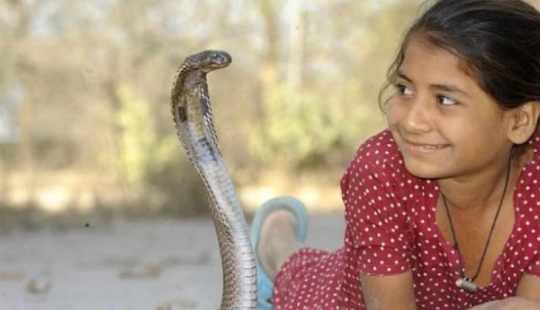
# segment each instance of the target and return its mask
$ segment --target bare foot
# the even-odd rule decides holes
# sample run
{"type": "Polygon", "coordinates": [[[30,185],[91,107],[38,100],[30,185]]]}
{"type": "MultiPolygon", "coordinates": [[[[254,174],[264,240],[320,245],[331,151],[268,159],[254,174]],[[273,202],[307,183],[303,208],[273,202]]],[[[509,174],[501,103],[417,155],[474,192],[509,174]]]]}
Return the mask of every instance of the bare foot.
{"type": "Polygon", "coordinates": [[[262,267],[272,281],[281,267],[292,254],[301,247],[301,243],[296,239],[297,221],[294,214],[287,210],[277,210],[268,215],[262,224],[260,238],[256,252],[257,256],[262,267]]]}

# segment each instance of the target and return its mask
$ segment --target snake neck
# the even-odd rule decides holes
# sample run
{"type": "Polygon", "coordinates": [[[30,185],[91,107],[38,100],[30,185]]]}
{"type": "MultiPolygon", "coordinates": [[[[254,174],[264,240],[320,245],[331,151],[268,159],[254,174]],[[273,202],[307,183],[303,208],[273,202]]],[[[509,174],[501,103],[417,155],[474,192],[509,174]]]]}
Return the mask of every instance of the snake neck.
{"type": "MultiPolygon", "coordinates": [[[[212,217],[216,231],[217,238],[220,250],[223,275],[223,288],[222,309],[252,309],[256,302],[256,296],[257,290],[256,281],[256,266],[255,255],[249,237],[248,228],[244,217],[232,183],[229,178],[217,174],[205,179],[209,180],[208,188],[213,188],[212,193],[218,193],[208,195],[209,202],[212,206],[212,217]],[[232,305],[236,306],[227,308],[226,305],[232,305]]],[[[220,169],[226,169],[223,165],[220,169]]]]}

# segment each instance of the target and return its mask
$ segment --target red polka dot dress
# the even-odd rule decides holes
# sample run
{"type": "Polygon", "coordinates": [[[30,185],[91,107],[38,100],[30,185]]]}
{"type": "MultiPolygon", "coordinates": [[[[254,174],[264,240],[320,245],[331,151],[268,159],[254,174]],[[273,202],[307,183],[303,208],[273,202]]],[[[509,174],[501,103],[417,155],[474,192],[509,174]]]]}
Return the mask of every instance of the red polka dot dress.
{"type": "Polygon", "coordinates": [[[406,171],[401,155],[389,131],[383,131],[367,141],[361,146],[342,179],[341,186],[345,210],[346,229],[343,248],[332,253],[310,248],[301,249],[290,257],[275,279],[272,301],[276,310],[298,310],[365,309],[359,278],[360,273],[380,276],[395,275],[411,270],[413,275],[415,296],[418,309],[466,309],[479,304],[515,295],[517,283],[523,273],[540,276],[540,159],[540,131],[536,132],[531,142],[534,150],[533,161],[523,168],[517,181],[514,195],[515,223],[511,234],[494,267],[490,284],[471,294],[461,290],[454,285],[460,274],[457,251],[445,240],[436,225],[435,212],[438,196],[437,182],[415,178],[406,171]]]}

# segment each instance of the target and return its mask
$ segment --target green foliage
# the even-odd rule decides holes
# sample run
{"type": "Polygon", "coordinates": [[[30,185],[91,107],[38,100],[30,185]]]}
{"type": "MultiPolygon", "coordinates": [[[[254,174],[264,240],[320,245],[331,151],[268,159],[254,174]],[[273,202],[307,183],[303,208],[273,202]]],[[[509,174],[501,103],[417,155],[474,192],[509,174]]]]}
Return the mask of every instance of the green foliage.
{"type": "Polygon", "coordinates": [[[127,86],[122,86],[117,91],[117,97],[121,105],[114,118],[115,125],[120,129],[119,144],[120,144],[118,158],[123,176],[127,182],[136,184],[141,182],[144,178],[153,159],[153,155],[156,145],[156,137],[152,121],[150,108],[147,102],[137,97],[135,93],[127,86]]]}
{"type": "Polygon", "coordinates": [[[336,161],[330,157],[342,151],[349,156],[348,150],[357,146],[358,138],[365,129],[361,124],[365,123],[366,119],[373,117],[374,109],[366,108],[359,103],[354,109],[344,109],[343,95],[329,91],[322,93],[316,93],[312,90],[294,91],[285,86],[281,86],[268,97],[265,102],[267,117],[265,121],[251,137],[249,146],[252,155],[264,164],[280,163],[292,168],[313,168],[336,161]]]}
{"type": "MultiPolygon", "coordinates": [[[[119,137],[120,143],[118,158],[122,177],[130,185],[141,185],[148,191],[146,196],[157,195],[159,202],[158,206],[153,206],[154,210],[160,213],[191,216],[208,213],[203,187],[197,175],[186,156],[182,154],[179,143],[171,120],[170,125],[170,131],[165,135],[159,138],[156,132],[149,103],[137,96],[133,90],[125,85],[117,89],[117,96],[121,106],[120,110],[116,113],[115,122],[120,131],[119,137]]],[[[147,206],[152,205],[152,201],[148,201],[147,206]]]]}

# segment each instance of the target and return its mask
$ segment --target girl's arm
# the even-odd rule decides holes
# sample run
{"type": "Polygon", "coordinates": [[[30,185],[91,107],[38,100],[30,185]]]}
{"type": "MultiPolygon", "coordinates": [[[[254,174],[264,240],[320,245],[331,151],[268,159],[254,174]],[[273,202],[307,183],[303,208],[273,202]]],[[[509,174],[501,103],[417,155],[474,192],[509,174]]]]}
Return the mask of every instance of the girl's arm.
{"type": "Polygon", "coordinates": [[[540,278],[529,274],[524,274],[521,278],[518,285],[515,297],[510,297],[500,301],[496,301],[477,306],[470,309],[471,310],[512,310],[516,309],[521,310],[540,310],[540,278]]]}
{"type": "Polygon", "coordinates": [[[371,276],[364,274],[361,275],[361,285],[365,303],[368,310],[392,310],[396,309],[405,310],[417,310],[413,286],[413,279],[412,274],[410,271],[403,274],[388,276],[371,276]]]}
{"type": "Polygon", "coordinates": [[[535,302],[521,297],[510,297],[500,301],[494,301],[483,304],[469,309],[470,310],[540,310],[540,303],[535,302]]]}
{"type": "MultiPolygon", "coordinates": [[[[529,300],[538,302],[540,306],[540,278],[540,277],[524,273],[521,277],[517,287],[516,296],[525,298],[529,300]]],[[[539,305],[538,309],[540,309],[539,305]]]]}

